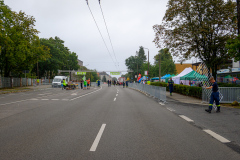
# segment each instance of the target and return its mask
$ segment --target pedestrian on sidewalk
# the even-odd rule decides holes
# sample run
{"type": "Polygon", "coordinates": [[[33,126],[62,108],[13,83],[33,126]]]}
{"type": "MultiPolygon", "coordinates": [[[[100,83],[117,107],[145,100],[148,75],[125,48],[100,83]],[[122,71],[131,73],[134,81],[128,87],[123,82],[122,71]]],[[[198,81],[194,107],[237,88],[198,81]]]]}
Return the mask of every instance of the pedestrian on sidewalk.
{"type": "Polygon", "coordinates": [[[218,86],[217,82],[214,80],[214,77],[212,77],[208,80],[212,83],[213,83],[213,85],[209,87],[206,87],[206,89],[212,89],[212,93],[211,93],[209,105],[209,109],[205,109],[205,111],[211,113],[213,105],[214,100],[215,102],[217,107],[217,111],[215,112],[219,113],[220,111],[219,97],[218,86]]]}
{"type": "Polygon", "coordinates": [[[168,86],[167,84],[168,88],[169,86],[170,96],[172,96],[172,94],[174,86],[174,82],[171,77],[169,81],[168,82],[168,86]]]}
{"type": "Polygon", "coordinates": [[[123,80],[123,88],[125,88],[125,82],[123,80]]]}
{"type": "Polygon", "coordinates": [[[111,88],[111,83],[112,83],[110,79],[109,81],[110,86],[111,88]]]}

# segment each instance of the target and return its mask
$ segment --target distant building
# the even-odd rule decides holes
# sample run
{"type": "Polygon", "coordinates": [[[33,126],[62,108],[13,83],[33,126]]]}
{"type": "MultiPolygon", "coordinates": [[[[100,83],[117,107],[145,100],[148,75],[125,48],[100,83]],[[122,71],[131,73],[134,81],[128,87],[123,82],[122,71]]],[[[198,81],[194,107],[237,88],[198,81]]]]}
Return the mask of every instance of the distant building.
{"type": "Polygon", "coordinates": [[[177,70],[177,74],[181,73],[185,68],[189,68],[190,67],[194,70],[196,71],[197,67],[198,66],[188,63],[179,64],[181,63],[175,63],[176,69],[177,70]]]}
{"type": "Polygon", "coordinates": [[[101,82],[104,76],[106,77],[106,81],[111,80],[112,80],[112,77],[105,72],[98,72],[97,74],[99,75],[101,82]]]}
{"type": "Polygon", "coordinates": [[[79,66],[83,66],[83,61],[82,61],[78,59],[76,60],[78,60],[78,64],[79,66]]]}

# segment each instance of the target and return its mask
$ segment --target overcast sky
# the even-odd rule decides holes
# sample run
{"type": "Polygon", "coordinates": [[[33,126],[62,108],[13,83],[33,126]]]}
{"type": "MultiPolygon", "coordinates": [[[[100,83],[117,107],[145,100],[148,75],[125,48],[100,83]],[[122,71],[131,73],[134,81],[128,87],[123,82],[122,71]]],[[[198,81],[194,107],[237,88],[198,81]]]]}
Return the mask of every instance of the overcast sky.
{"type": "Polygon", "coordinates": [[[78,59],[82,60],[84,65],[91,69],[96,69],[99,71],[110,71],[127,70],[125,63],[125,59],[133,55],[134,56],[139,49],[139,45],[150,49],[150,63],[154,62],[153,57],[158,53],[158,49],[153,42],[154,37],[154,33],[152,26],[156,24],[160,24],[167,8],[166,7],[168,0],[101,0],[101,4],[115,52],[117,61],[119,65],[115,65],[116,62],[103,20],[98,0],[88,0],[90,7],[105,40],[113,60],[111,58],[98,31],[85,0],[4,0],[5,4],[9,6],[14,11],[24,11],[27,15],[31,15],[36,19],[35,28],[40,31],[39,38],[48,38],[57,36],[65,41],[65,46],[69,48],[71,52],[76,52],[78,56],[78,59]]]}

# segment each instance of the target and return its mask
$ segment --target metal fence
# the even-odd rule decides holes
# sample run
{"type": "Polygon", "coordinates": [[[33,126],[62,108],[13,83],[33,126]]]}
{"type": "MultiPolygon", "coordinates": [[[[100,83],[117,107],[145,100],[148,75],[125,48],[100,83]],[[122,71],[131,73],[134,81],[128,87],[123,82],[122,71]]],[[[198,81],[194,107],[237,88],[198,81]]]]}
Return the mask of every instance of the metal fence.
{"type": "Polygon", "coordinates": [[[52,79],[39,79],[39,83],[37,83],[37,79],[25,78],[16,78],[4,77],[0,77],[0,88],[6,88],[26,86],[39,85],[51,85],[52,81],[52,79]]]}
{"type": "MultiPolygon", "coordinates": [[[[238,101],[240,104],[240,87],[218,87],[219,89],[219,91],[222,95],[223,96],[220,102],[221,103],[232,103],[234,101],[238,101]]],[[[202,100],[203,102],[207,102],[207,104],[210,100],[210,95],[205,92],[202,92],[202,100]]]]}
{"type": "Polygon", "coordinates": [[[161,101],[166,102],[166,87],[154,86],[145,84],[133,83],[129,83],[129,87],[132,88],[139,90],[148,94],[154,97],[159,99],[161,101]]]}

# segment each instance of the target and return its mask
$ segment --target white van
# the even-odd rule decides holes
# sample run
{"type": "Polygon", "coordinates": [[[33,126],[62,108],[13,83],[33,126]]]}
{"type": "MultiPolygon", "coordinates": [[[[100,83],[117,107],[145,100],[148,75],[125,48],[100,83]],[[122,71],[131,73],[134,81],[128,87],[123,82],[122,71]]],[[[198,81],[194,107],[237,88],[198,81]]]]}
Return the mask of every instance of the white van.
{"type": "Polygon", "coordinates": [[[61,87],[61,83],[63,80],[64,79],[65,79],[67,84],[68,80],[68,77],[64,76],[55,76],[52,82],[52,87],[61,87]]]}

